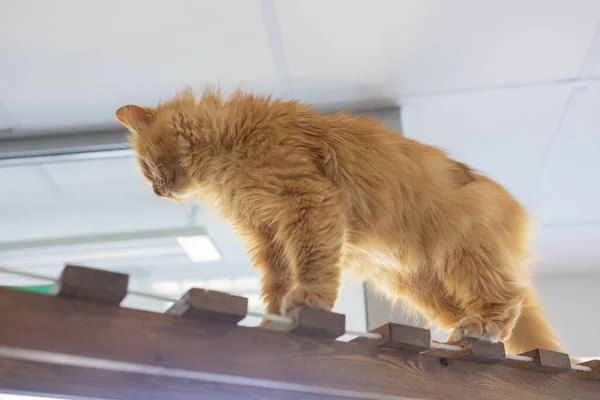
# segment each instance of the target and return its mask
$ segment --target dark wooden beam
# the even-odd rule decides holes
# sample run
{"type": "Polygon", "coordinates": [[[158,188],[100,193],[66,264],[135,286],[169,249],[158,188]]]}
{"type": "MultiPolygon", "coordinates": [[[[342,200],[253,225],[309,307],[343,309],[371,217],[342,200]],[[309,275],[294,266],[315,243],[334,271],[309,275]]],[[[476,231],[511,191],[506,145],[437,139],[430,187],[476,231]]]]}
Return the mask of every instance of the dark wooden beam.
{"type": "Polygon", "coordinates": [[[0,392],[25,395],[65,398],[71,398],[79,400],[88,398],[118,400],[196,400],[200,399],[231,400],[265,399],[280,400],[319,400],[352,399],[347,397],[260,388],[238,385],[230,385],[176,378],[162,377],[140,374],[101,370],[90,370],[77,367],[7,359],[0,357],[0,392]]]}
{"type": "MultiPolygon", "coordinates": [[[[151,368],[185,371],[198,375],[190,378],[189,387],[216,387],[215,392],[247,394],[247,398],[264,398],[265,391],[274,390],[284,394],[305,394],[297,398],[310,398],[320,394],[322,398],[391,399],[411,398],[428,399],[470,398],[503,399],[557,399],[566,398],[582,400],[600,398],[600,382],[579,380],[564,376],[454,359],[449,360],[395,350],[380,349],[371,344],[351,343],[213,322],[203,322],[192,319],[0,288],[0,349],[13,349],[11,359],[19,358],[19,349],[85,358],[135,365],[149,370],[134,374],[143,382],[165,392],[177,376],[162,380],[151,368]]],[[[84,368],[85,374],[55,360],[45,360],[58,365],[46,368],[61,370],[81,391],[90,390],[90,397],[118,398],[114,393],[121,382],[102,368],[84,368]],[[94,384],[95,377],[104,384],[94,384]]],[[[15,388],[15,377],[11,378],[9,366],[0,371],[0,390],[20,390],[34,392],[52,391],[52,384],[40,389],[39,375],[31,365],[43,360],[21,360],[21,388],[15,388]]],[[[174,389],[168,399],[189,399],[174,389]]]]}

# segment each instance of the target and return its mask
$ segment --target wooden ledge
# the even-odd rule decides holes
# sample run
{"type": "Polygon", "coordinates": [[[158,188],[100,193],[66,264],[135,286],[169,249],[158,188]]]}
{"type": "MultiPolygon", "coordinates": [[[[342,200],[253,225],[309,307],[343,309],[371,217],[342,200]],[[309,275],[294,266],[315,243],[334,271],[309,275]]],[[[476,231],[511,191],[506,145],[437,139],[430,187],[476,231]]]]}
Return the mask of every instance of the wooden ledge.
{"type": "Polygon", "coordinates": [[[192,388],[206,394],[206,387],[218,388],[226,393],[277,398],[314,398],[317,392],[323,398],[386,399],[417,398],[422,399],[479,398],[488,394],[499,400],[535,398],[540,399],[573,399],[584,400],[600,398],[600,383],[592,380],[579,380],[563,376],[454,359],[444,365],[438,358],[396,350],[381,349],[371,344],[348,343],[317,337],[303,336],[213,322],[200,323],[192,319],[43,295],[4,288],[0,288],[0,349],[21,349],[105,360],[140,365],[149,369],[135,374],[125,371],[111,374],[100,368],[74,367],[62,364],[51,367],[39,360],[2,359],[0,363],[0,392],[17,390],[30,393],[79,396],[83,393],[90,397],[116,399],[134,398],[159,399],[140,387],[141,382],[150,382],[157,394],[171,393],[168,397],[174,400],[193,399],[192,388]],[[180,382],[190,390],[177,390],[178,379],[154,376],[152,367],[189,371],[200,374],[205,381],[180,382]],[[265,382],[271,382],[271,386],[265,396],[265,382]],[[120,384],[131,379],[138,383],[127,382],[117,393],[120,384]],[[328,394],[314,390],[329,389],[328,394]]]}

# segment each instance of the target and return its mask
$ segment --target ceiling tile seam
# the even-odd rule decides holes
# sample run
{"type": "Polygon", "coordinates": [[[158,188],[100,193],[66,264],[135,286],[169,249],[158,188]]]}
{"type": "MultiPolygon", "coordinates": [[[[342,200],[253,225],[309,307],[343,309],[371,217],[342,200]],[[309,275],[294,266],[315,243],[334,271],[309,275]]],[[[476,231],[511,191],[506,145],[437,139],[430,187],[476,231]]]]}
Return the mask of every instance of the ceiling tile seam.
{"type": "Polygon", "coordinates": [[[47,170],[43,166],[39,165],[34,169],[46,187],[55,195],[66,204],[74,211],[78,211],[78,210],[74,203],[70,200],[68,196],[47,170]]]}
{"type": "Polygon", "coordinates": [[[6,105],[6,104],[1,101],[0,102],[0,118],[3,119],[7,120],[9,123],[9,129],[14,130],[20,130],[22,127],[15,115],[6,105]]]}
{"type": "Polygon", "coordinates": [[[589,48],[583,63],[582,64],[579,75],[579,78],[590,78],[594,76],[594,75],[599,76],[600,72],[595,72],[592,68],[600,66],[600,21],[597,25],[596,30],[589,48]]]}
{"type": "Polygon", "coordinates": [[[292,84],[286,58],[284,45],[275,3],[275,0],[261,0],[262,6],[263,21],[265,26],[267,36],[273,59],[274,67],[277,75],[277,79],[280,87],[282,97],[290,97],[292,90],[292,84]]]}
{"type": "Polygon", "coordinates": [[[506,90],[536,89],[540,88],[557,87],[570,87],[574,88],[581,85],[600,83],[600,75],[599,77],[581,78],[571,78],[521,83],[510,84],[506,85],[486,86],[472,88],[452,90],[433,91],[418,93],[416,92],[404,94],[398,97],[398,104],[402,105],[404,101],[415,99],[415,100],[431,98],[447,97],[470,94],[483,94],[506,90]]]}
{"type": "Polygon", "coordinates": [[[543,195],[547,188],[562,148],[562,144],[570,132],[566,127],[566,122],[570,121],[574,110],[578,107],[579,101],[581,103],[586,87],[574,87],[569,95],[552,136],[535,181],[529,199],[526,203],[529,211],[537,221],[540,219],[540,207],[543,195]]]}

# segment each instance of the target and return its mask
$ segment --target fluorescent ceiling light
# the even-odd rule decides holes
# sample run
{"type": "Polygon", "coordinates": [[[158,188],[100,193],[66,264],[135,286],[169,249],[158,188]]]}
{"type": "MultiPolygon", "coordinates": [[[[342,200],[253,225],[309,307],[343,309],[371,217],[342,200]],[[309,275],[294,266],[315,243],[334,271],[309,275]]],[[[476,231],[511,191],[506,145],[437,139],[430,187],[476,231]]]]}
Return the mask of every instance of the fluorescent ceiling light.
{"type": "Polygon", "coordinates": [[[177,238],[177,240],[192,262],[212,262],[219,261],[221,258],[220,254],[208,236],[204,235],[198,235],[194,236],[182,236],[177,238]]]}
{"type": "Polygon", "coordinates": [[[209,261],[217,261],[221,259],[220,254],[202,227],[184,227],[186,228],[130,232],[57,238],[19,242],[0,243],[0,258],[4,264],[18,268],[35,268],[61,266],[67,263],[78,263],[88,265],[114,263],[129,265],[144,263],[165,257],[170,258],[177,257],[188,258],[194,262],[209,261]]]}

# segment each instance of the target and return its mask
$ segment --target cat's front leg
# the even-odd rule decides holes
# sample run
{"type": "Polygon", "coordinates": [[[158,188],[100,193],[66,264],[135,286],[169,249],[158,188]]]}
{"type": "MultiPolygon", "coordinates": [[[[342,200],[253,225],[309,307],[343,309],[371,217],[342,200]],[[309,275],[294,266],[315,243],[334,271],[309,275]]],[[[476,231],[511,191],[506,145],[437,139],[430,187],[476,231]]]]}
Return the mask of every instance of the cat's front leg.
{"type": "MultiPolygon", "coordinates": [[[[266,312],[272,314],[276,314],[280,313],[283,298],[290,290],[292,286],[292,272],[290,268],[289,263],[284,253],[284,249],[281,243],[275,239],[272,232],[268,229],[253,228],[240,223],[237,224],[239,232],[246,243],[248,252],[252,260],[254,266],[260,270],[261,274],[261,298],[265,306],[266,312]]],[[[263,321],[262,326],[267,322],[263,321]]]]}
{"type": "Polygon", "coordinates": [[[296,317],[300,306],[304,305],[331,310],[334,306],[337,299],[341,281],[341,261],[345,227],[339,204],[332,202],[300,199],[298,203],[307,205],[299,208],[294,208],[287,223],[282,227],[280,233],[284,238],[286,253],[289,258],[293,274],[293,284],[289,291],[283,298],[281,306],[281,314],[296,317]]]}
{"type": "Polygon", "coordinates": [[[511,269],[502,263],[502,257],[490,257],[493,253],[486,252],[479,248],[474,250],[462,250],[459,257],[452,258],[446,263],[447,271],[444,283],[447,292],[452,294],[457,301],[455,305],[460,311],[459,315],[460,319],[456,323],[448,339],[451,342],[467,337],[471,337],[486,341],[493,342],[503,341],[510,336],[520,314],[524,296],[524,289],[521,283],[512,276],[511,269]]]}

